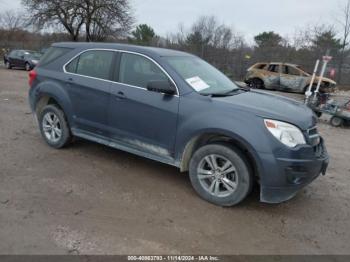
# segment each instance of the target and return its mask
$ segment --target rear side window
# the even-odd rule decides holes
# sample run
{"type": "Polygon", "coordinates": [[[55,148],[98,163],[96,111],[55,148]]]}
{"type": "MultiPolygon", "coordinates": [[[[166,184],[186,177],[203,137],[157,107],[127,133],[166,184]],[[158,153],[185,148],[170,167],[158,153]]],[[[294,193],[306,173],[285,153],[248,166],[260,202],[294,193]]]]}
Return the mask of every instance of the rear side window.
{"type": "Polygon", "coordinates": [[[40,65],[44,65],[54,61],[55,60],[60,57],[72,50],[73,49],[68,48],[58,47],[50,47],[45,53],[41,59],[40,61],[40,65]]]}
{"type": "Polygon", "coordinates": [[[266,64],[257,64],[255,67],[255,69],[264,69],[266,66],[266,64]]]}
{"type": "Polygon", "coordinates": [[[122,53],[120,63],[119,82],[130,85],[145,88],[147,88],[147,86],[150,81],[161,80],[168,80],[168,78],[164,72],[152,61],[144,57],[139,55],[126,53],[122,53]]]}
{"type": "Polygon", "coordinates": [[[79,57],[78,57],[74,59],[67,65],[66,64],[65,70],[70,73],[76,73],[77,71],[77,66],[79,61],[79,57]]]}
{"type": "Polygon", "coordinates": [[[74,73],[81,75],[98,78],[103,79],[109,79],[110,71],[112,64],[114,52],[108,51],[95,50],[93,51],[89,51],[85,52],[71,61],[65,68],[67,72],[74,73]]]}

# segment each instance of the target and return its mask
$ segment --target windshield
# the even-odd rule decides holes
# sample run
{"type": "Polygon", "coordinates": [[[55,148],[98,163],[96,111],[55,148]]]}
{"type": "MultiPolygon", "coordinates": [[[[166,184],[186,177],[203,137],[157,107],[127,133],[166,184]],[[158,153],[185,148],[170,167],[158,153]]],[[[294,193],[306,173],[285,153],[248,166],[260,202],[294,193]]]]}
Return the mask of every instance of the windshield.
{"type": "Polygon", "coordinates": [[[31,59],[38,60],[41,58],[42,54],[38,52],[26,51],[25,54],[25,56],[31,59]]]}
{"type": "Polygon", "coordinates": [[[166,60],[185,81],[196,91],[201,94],[205,95],[224,94],[239,89],[231,80],[218,70],[203,60],[193,56],[181,56],[179,57],[175,56],[173,57],[165,57],[166,60]]]}

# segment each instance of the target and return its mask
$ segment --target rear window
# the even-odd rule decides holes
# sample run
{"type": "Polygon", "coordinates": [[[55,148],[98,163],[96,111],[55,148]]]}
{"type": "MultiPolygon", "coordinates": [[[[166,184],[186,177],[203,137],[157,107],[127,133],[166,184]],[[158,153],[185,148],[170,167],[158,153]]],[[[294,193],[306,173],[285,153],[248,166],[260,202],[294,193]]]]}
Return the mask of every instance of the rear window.
{"type": "Polygon", "coordinates": [[[71,48],[55,47],[50,47],[45,53],[42,57],[40,61],[40,64],[41,66],[49,63],[52,62],[58,58],[62,56],[72,50],[71,48]]]}
{"type": "Polygon", "coordinates": [[[17,51],[15,50],[14,50],[10,52],[9,55],[10,56],[16,56],[17,55],[17,51]]]}

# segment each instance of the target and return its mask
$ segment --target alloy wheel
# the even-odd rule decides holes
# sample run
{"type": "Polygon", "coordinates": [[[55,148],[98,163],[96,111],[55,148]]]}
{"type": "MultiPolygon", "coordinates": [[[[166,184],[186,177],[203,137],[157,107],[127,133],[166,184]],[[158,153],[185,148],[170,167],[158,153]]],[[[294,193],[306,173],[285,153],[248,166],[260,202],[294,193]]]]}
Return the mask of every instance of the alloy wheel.
{"type": "Polygon", "coordinates": [[[59,118],[58,119],[57,115],[52,112],[49,112],[45,114],[42,121],[42,126],[45,137],[51,142],[53,143],[57,143],[61,138],[62,136],[62,130],[59,118]]]}
{"type": "Polygon", "coordinates": [[[204,157],[199,163],[197,170],[197,175],[201,185],[207,192],[216,197],[226,197],[234,193],[238,187],[238,178],[237,171],[235,167],[232,162],[225,157],[216,154],[212,154],[204,157]]]}

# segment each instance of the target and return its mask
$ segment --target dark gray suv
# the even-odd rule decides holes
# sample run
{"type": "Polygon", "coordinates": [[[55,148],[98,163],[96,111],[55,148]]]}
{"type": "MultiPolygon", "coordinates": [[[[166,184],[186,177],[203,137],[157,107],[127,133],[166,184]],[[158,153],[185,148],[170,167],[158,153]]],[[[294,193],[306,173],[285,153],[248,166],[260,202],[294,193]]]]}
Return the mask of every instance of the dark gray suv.
{"type": "Polygon", "coordinates": [[[70,142],[73,136],[83,138],[177,167],[183,172],[189,171],[190,179],[195,190],[203,199],[221,206],[230,206],[240,203],[250,192],[255,181],[260,184],[261,202],[278,203],[290,199],[303,187],[308,184],[321,174],[325,174],[328,164],[328,157],[323,140],[319,135],[316,126],[316,118],[311,110],[302,104],[285,98],[239,88],[222,73],[207,63],[195,56],[186,53],[165,49],[115,44],[85,43],[56,43],[48,50],[36,68],[30,72],[29,83],[31,87],[29,93],[30,105],[38,121],[42,136],[49,145],[55,148],[62,148],[70,142]]]}

